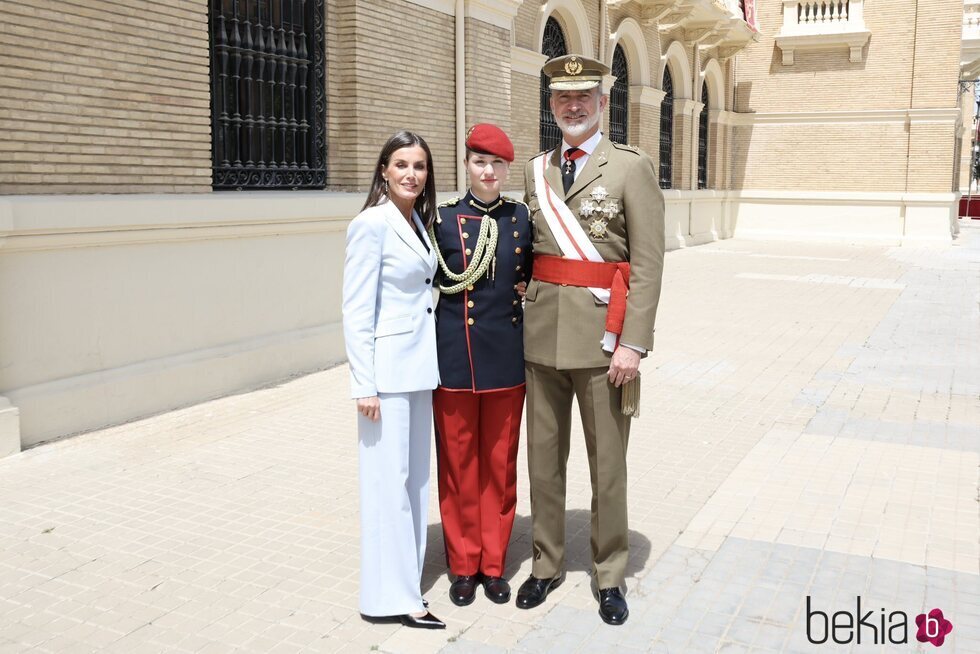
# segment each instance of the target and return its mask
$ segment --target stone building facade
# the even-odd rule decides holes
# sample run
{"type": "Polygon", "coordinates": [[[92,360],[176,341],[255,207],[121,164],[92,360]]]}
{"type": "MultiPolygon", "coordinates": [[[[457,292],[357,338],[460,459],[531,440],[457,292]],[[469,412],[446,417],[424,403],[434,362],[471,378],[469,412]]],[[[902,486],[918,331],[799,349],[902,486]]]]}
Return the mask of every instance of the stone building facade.
{"type": "MultiPolygon", "coordinates": [[[[34,443],[171,408],[342,360],[339,292],[345,224],[360,210],[381,142],[398,128],[422,133],[433,150],[439,191],[455,195],[465,183],[459,163],[465,127],[477,121],[493,121],[512,134],[520,161],[538,152],[549,137],[541,101],[540,69],[549,47],[596,57],[616,67],[616,112],[606,112],[604,129],[645,150],[659,163],[667,204],[669,249],[731,237],[829,239],[894,243],[949,242],[970,139],[969,102],[957,94],[968,10],[951,0],[817,1],[659,0],[173,0],[162,4],[123,0],[55,0],[0,5],[0,437],[0,455],[34,443]],[[236,177],[220,172],[237,162],[252,172],[236,177]]],[[[518,194],[522,183],[517,172],[509,185],[518,194]]]]}

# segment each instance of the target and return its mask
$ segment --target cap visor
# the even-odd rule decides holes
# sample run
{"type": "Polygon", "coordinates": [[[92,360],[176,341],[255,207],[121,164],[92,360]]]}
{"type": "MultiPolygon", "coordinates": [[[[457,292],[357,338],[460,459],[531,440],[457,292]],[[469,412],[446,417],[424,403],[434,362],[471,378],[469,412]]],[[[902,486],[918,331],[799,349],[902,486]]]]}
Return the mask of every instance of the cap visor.
{"type": "Polygon", "coordinates": [[[552,81],[549,85],[549,89],[557,91],[566,90],[587,90],[599,86],[600,82],[591,80],[583,80],[579,81],[552,81]]]}

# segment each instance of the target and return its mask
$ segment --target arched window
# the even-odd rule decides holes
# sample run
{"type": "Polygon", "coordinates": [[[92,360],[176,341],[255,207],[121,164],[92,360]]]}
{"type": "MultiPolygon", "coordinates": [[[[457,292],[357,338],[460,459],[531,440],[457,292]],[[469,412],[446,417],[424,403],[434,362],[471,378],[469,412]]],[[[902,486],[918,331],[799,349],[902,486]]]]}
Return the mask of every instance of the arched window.
{"type": "Polygon", "coordinates": [[[627,144],[628,124],[628,99],[629,77],[627,61],[624,50],[621,45],[617,45],[613,56],[611,72],[616,78],[611,90],[609,103],[610,113],[610,139],[615,143],[627,144]]]}
{"type": "Polygon", "coordinates": [[[672,79],[669,67],[665,65],[662,88],[665,94],[661,104],[660,127],[660,187],[666,189],[672,188],[672,156],[673,134],[673,90],[672,79]]]}
{"type": "MultiPolygon", "coordinates": [[[[548,86],[549,78],[542,73],[540,81],[540,103],[539,136],[540,150],[549,150],[560,146],[562,136],[550,108],[549,101],[551,92],[548,86]]],[[[567,48],[565,36],[559,23],[554,17],[549,17],[545,26],[542,42],[542,53],[549,59],[567,54],[567,48]]]]}
{"type": "Polygon", "coordinates": [[[702,86],[701,99],[703,106],[699,118],[698,164],[698,172],[697,189],[706,189],[708,176],[708,115],[709,97],[706,82],[702,86]]]}

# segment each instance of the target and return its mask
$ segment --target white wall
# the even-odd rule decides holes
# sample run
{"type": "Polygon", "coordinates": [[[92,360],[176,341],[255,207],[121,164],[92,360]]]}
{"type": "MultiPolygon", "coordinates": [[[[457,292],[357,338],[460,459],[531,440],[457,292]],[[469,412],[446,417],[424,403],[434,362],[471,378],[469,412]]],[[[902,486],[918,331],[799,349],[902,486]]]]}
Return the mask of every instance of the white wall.
{"type": "Polygon", "coordinates": [[[746,239],[816,241],[895,245],[949,245],[956,230],[956,217],[959,194],[946,193],[823,192],[802,190],[793,192],[783,191],[741,191],[731,192],[735,215],[735,237],[746,239]]]}
{"type": "Polygon", "coordinates": [[[9,450],[18,410],[21,445],[113,424],[267,383],[291,374],[323,368],[344,358],[341,324],[341,284],[346,224],[363,203],[363,195],[314,192],[274,193],[243,192],[202,195],[82,196],[0,197],[0,455],[9,450]],[[4,407],[3,397],[17,410],[4,407]]]}

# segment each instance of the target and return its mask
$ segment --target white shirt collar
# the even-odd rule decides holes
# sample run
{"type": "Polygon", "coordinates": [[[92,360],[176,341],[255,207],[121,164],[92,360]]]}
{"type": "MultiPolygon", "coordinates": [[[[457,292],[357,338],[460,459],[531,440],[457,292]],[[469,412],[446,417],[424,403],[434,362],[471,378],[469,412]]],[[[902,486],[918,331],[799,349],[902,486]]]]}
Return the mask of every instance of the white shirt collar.
{"type": "MultiPolygon", "coordinates": [[[[602,133],[600,129],[591,137],[586,141],[577,147],[585,152],[587,156],[591,156],[591,155],[598,145],[602,137],[602,133]]],[[[561,146],[561,154],[563,155],[571,147],[563,138],[561,146]]]]}

